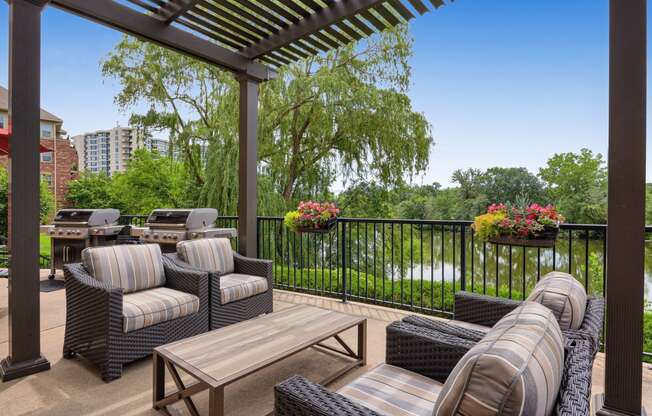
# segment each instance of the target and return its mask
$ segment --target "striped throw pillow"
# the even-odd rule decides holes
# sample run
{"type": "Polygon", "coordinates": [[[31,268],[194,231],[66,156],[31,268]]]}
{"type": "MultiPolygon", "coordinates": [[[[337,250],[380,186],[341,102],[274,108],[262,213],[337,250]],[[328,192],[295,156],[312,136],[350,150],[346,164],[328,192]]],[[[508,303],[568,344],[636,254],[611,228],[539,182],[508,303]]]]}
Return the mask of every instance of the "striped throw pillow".
{"type": "Polygon", "coordinates": [[[211,238],[207,239],[202,239],[182,241],[177,244],[177,252],[181,259],[196,268],[206,271],[223,274],[234,273],[234,266],[233,253],[230,240],[226,238],[211,238]]]}
{"type": "Polygon", "coordinates": [[[165,285],[165,275],[161,250],[158,244],[146,244],[144,245],[121,245],[87,248],[82,251],[82,263],[88,271],[95,279],[109,284],[115,288],[123,288],[124,294],[165,285]]]}
{"type": "Polygon", "coordinates": [[[537,283],[532,293],[528,296],[527,300],[539,303],[549,308],[553,313],[562,329],[579,329],[582,324],[584,318],[587,301],[587,295],[583,285],[570,274],[556,271],[547,274],[537,283]]]}
{"type": "Polygon", "coordinates": [[[554,316],[550,310],[540,304],[532,302],[526,302],[500,320],[458,363],[447,379],[437,400],[433,416],[462,415],[550,415],[554,410],[563,372],[564,356],[562,333],[554,316]]]}

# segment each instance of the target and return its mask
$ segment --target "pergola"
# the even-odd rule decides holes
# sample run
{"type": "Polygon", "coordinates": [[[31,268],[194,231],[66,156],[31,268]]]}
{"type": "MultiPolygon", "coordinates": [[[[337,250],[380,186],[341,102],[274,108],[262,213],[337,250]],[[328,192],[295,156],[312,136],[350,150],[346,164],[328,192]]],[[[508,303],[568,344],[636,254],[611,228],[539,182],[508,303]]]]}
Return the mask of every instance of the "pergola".
{"type": "MultiPolygon", "coordinates": [[[[232,71],[240,82],[239,165],[239,225],[240,251],[247,256],[256,256],[256,183],[258,84],[276,76],[275,68],[318,53],[328,51],[412,19],[415,14],[400,0],[7,0],[10,6],[9,111],[12,125],[10,171],[11,214],[9,235],[11,247],[9,290],[9,353],[0,366],[0,372],[5,381],[49,369],[49,362],[40,354],[39,289],[39,137],[41,12],[47,4],[232,71]]],[[[604,415],[641,415],[642,372],[644,244],[646,95],[646,0],[610,0],[609,170],[607,283],[606,392],[604,406],[598,411],[604,415]]],[[[422,15],[429,10],[421,0],[408,0],[412,9],[422,15]]],[[[444,5],[443,0],[429,0],[433,7],[444,5]]]]}

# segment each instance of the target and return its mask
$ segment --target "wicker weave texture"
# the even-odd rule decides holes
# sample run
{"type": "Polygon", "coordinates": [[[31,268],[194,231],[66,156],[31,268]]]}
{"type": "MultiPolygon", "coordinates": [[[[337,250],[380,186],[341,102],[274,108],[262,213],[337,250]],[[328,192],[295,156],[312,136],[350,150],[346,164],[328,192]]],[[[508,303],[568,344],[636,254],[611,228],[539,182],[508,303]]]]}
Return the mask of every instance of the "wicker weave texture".
{"type": "Polygon", "coordinates": [[[294,376],[277,385],[274,390],[275,394],[275,412],[276,416],[382,416],[377,413],[363,406],[357,404],[339,394],[331,392],[321,386],[310,381],[300,376],[294,376]]]}
{"type": "Polygon", "coordinates": [[[386,363],[392,365],[406,369],[441,382],[444,382],[458,362],[476,342],[443,333],[427,328],[400,321],[396,321],[386,327],[386,363]]]}

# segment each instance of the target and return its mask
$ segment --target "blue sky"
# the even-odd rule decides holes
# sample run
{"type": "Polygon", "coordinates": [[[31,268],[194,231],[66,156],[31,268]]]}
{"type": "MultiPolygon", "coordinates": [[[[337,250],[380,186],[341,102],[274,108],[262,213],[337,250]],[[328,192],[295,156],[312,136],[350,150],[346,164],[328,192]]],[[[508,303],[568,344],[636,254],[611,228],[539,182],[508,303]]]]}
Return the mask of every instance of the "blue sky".
{"type": "MultiPolygon", "coordinates": [[[[410,94],[415,109],[424,113],[432,125],[436,144],[431,151],[430,166],[419,182],[427,183],[436,181],[448,186],[452,171],[459,168],[502,166],[523,166],[535,172],[556,152],[577,151],[584,146],[606,154],[607,146],[608,49],[608,0],[528,0],[482,1],[458,0],[453,4],[417,18],[410,26],[414,38],[413,79],[410,94]]],[[[118,90],[117,83],[102,78],[98,63],[121,37],[120,33],[49,7],[43,15],[42,106],[65,120],[64,127],[71,135],[127,123],[128,115],[119,113],[113,103],[113,97],[118,90]]],[[[0,84],[7,85],[8,5],[0,1],[0,84]]],[[[648,162],[648,172],[652,174],[652,162],[648,162]]]]}

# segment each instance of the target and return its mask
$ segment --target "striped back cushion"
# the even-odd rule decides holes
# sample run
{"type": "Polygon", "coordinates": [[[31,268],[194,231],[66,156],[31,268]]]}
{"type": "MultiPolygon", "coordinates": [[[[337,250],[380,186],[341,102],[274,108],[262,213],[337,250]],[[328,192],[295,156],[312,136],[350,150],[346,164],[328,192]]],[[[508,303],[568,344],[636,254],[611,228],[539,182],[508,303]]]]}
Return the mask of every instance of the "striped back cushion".
{"type": "Polygon", "coordinates": [[[463,415],[550,415],[554,410],[563,372],[564,356],[562,333],[554,316],[550,310],[537,303],[526,302],[500,320],[487,334],[484,338],[465,354],[448,377],[437,400],[434,412],[434,416],[463,415]]]}
{"type": "Polygon", "coordinates": [[[123,288],[124,294],[165,285],[165,275],[161,250],[158,244],[146,244],[144,245],[121,245],[87,248],[82,251],[82,262],[90,274],[97,280],[107,283],[116,288],[123,288]]]}
{"type": "Polygon", "coordinates": [[[547,274],[537,283],[533,291],[526,300],[539,303],[549,308],[553,313],[562,329],[579,329],[583,322],[587,301],[587,295],[583,286],[570,274],[555,271],[547,274]]]}
{"type": "Polygon", "coordinates": [[[177,244],[177,252],[180,258],[192,266],[205,271],[214,272],[222,274],[234,273],[234,265],[233,254],[230,240],[226,238],[210,238],[208,239],[202,239],[182,241],[177,244]]]}

